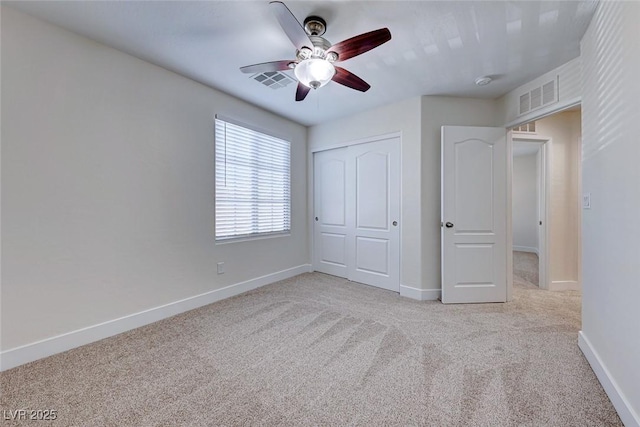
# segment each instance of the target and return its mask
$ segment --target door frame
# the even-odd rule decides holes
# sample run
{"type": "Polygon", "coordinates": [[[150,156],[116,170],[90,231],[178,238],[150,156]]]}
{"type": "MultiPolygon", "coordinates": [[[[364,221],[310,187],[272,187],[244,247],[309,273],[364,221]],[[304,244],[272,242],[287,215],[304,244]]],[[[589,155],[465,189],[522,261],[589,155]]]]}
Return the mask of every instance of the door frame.
{"type": "MultiPolygon", "coordinates": [[[[512,137],[507,137],[507,159],[508,163],[507,172],[507,249],[508,256],[507,277],[507,301],[512,301],[513,297],[513,274],[512,255],[513,251],[512,198],[513,161],[512,150],[512,137]]],[[[553,108],[531,116],[524,116],[505,124],[504,126],[508,135],[512,134],[512,128],[562,112],[567,111],[575,107],[582,106],[582,101],[581,97],[577,97],[560,104],[553,108]]],[[[577,165],[578,183],[577,181],[578,202],[577,219],[578,222],[577,257],[578,280],[577,287],[582,290],[582,217],[583,213],[582,198],[582,157],[580,153],[577,165]]],[[[550,165],[550,157],[551,149],[547,154],[547,164],[550,165]]],[[[547,242],[550,242],[549,233],[549,227],[547,227],[547,242]]],[[[580,152],[582,152],[582,139],[579,144],[580,152]]],[[[550,273],[547,268],[548,281],[550,279],[550,273]]],[[[547,178],[547,185],[550,186],[550,180],[547,178]]],[[[549,258],[547,258],[547,266],[550,265],[549,258]]],[[[547,203],[547,213],[548,211],[549,203],[547,203]]],[[[549,225],[548,217],[547,219],[547,225],[549,225]]]]}
{"type": "MultiPolygon", "coordinates": [[[[512,143],[525,142],[539,144],[540,160],[540,166],[537,171],[538,175],[538,185],[541,193],[538,197],[537,205],[539,214],[543,223],[542,227],[538,229],[539,282],[538,284],[541,289],[549,289],[550,285],[549,274],[550,259],[549,256],[549,217],[550,195],[550,172],[552,139],[544,136],[512,133],[512,143]]],[[[513,252],[513,224],[511,224],[511,249],[513,252]]],[[[511,190],[509,197],[512,203],[513,195],[511,190]]],[[[513,170],[512,168],[511,181],[513,178],[513,170]]],[[[512,204],[508,208],[512,210],[512,204]]]]}
{"type": "MultiPolygon", "coordinates": [[[[315,205],[315,187],[314,183],[315,171],[315,166],[314,159],[315,153],[362,144],[370,143],[393,138],[398,138],[399,142],[399,160],[400,168],[399,172],[400,186],[400,190],[399,217],[402,225],[403,211],[402,196],[403,192],[402,169],[402,131],[388,133],[360,138],[354,140],[344,141],[329,145],[317,147],[310,147],[308,151],[307,166],[308,170],[307,174],[308,178],[307,185],[308,195],[307,214],[307,228],[309,243],[309,251],[311,262],[310,271],[315,271],[315,223],[314,219],[315,205]]],[[[402,267],[403,251],[402,232],[398,234],[399,250],[399,275],[398,279],[400,289],[402,289],[402,267]]]]}

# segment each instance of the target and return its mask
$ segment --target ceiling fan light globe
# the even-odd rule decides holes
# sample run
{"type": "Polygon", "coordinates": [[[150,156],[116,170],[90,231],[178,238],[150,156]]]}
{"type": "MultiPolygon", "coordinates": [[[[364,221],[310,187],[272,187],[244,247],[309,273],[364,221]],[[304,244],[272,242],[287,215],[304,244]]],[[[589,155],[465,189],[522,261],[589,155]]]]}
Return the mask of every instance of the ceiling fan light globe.
{"type": "Polygon", "coordinates": [[[311,88],[316,89],[325,85],[332,79],[336,72],[334,66],[329,62],[323,59],[317,58],[309,58],[298,63],[294,70],[297,79],[304,85],[311,88]]]}

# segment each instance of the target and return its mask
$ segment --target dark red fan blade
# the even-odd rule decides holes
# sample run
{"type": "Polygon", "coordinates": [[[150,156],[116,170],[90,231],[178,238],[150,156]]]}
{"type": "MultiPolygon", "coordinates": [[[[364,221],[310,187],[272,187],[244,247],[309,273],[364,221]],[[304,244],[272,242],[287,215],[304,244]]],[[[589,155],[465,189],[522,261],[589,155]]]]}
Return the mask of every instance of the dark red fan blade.
{"type": "Polygon", "coordinates": [[[310,88],[306,86],[299,82],[297,87],[296,94],[296,101],[301,101],[305,99],[310,90],[310,88]]]}
{"type": "Polygon", "coordinates": [[[391,32],[386,28],[382,28],[350,38],[334,45],[329,50],[329,52],[336,52],[339,56],[337,61],[343,61],[364,53],[377,47],[390,40],[391,38],[391,32]]]}
{"type": "Polygon", "coordinates": [[[269,3],[272,11],[278,20],[282,28],[288,37],[297,49],[300,49],[305,46],[313,49],[313,45],[302,25],[300,23],[291,12],[284,3],[277,1],[273,1],[269,3]]]}
{"type": "Polygon", "coordinates": [[[291,69],[288,65],[296,61],[290,60],[284,60],[280,61],[276,61],[257,64],[241,67],[240,70],[244,73],[252,74],[265,72],[276,71],[282,71],[291,69]]]}
{"type": "Polygon", "coordinates": [[[366,92],[370,87],[370,85],[360,78],[354,74],[340,67],[335,66],[336,72],[332,79],[333,81],[348,87],[359,91],[366,92]]]}

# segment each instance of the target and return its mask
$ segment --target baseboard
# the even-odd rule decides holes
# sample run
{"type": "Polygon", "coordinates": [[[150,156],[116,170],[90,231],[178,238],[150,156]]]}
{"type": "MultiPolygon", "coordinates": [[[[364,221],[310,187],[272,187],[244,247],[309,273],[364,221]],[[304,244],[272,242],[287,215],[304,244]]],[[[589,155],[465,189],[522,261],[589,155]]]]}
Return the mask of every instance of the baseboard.
{"type": "Polygon", "coordinates": [[[566,291],[570,290],[575,291],[580,291],[581,289],[577,281],[552,281],[549,285],[548,290],[553,291],[566,291]]]}
{"type": "Polygon", "coordinates": [[[519,246],[513,245],[512,248],[513,251],[517,251],[524,252],[534,253],[537,255],[539,255],[539,253],[538,249],[533,247],[519,246]]]}
{"type": "Polygon", "coordinates": [[[441,296],[441,289],[420,289],[403,285],[400,285],[400,295],[404,297],[422,301],[431,300],[439,300],[441,296]]]}
{"type": "Polygon", "coordinates": [[[0,352],[0,371],[4,371],[26,363],[59,353],[106,338],[200,307],[273,283],[282,280],[311,271],[311,265],[306,264],[295,267],[228,286],[123,317],[98,324],[4,351],[0,352]]]}
{"type": "Polygon", "coordinates": [[[626,427],[640,427],[640,415],[635,412],[630,403],[623,394],[605,366],[583,331],[579,331],[578,345],[593,370],[606,393],[611,401],[622,421],[626,427]]]}

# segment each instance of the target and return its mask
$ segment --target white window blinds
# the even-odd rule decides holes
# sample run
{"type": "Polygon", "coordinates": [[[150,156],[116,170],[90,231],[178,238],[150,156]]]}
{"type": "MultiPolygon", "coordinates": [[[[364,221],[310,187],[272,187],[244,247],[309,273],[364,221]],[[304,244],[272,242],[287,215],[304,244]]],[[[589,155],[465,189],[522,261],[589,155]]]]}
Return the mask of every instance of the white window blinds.
{"type": "Polygon", "coordinates": [[[215,232],[217,241],[239,238],[256,237],[270,234],[285,233],[290,230],[290,142],[243,127],[217,117],[215,121],[215,171],[216,181],[215,232]]]}

